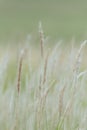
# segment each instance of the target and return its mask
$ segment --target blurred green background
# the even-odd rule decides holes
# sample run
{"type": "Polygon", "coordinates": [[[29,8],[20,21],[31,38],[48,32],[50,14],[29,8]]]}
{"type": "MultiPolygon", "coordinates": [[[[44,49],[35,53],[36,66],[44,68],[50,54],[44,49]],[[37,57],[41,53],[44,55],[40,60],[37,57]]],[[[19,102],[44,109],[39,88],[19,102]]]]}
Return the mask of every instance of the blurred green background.
{"type": "Polygon", "coordinates": [[[68,40],[73,38],[74,37],[79,40],[82,40],[87,38],[87,0],[0,0],[0,42],[4,42],[10,40],[14,40],[19,39],[19,40],[24,37],[28,34],[33,34],[38,36],[38,25],[39,21],[41,21],[43,26],[44,31],[46,36],[49,36],[53,38],[54,39],[66,39],[68,40]]]}

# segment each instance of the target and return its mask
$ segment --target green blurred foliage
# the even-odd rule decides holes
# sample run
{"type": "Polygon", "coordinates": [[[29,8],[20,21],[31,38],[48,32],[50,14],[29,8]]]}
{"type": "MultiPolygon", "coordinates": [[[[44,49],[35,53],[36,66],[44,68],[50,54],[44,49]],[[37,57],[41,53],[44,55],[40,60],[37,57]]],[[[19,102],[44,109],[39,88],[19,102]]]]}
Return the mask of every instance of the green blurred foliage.
{"type": "Polygon", "coordinates": [[[70,39],[73,37],[74,37],[81,40],[87,37],[87,1],[85,0],[0,0],[0,41],[6,41],[12,39],[17,39],[17,38],[21,39],[21,37],[25,36],[28,34],[32,34],[37,35],[38,31],[38,25],[39,21],[42,21],[44,32],[45,30],[45,35],[49,35],[50,36],[54,39],[70,39]]]}

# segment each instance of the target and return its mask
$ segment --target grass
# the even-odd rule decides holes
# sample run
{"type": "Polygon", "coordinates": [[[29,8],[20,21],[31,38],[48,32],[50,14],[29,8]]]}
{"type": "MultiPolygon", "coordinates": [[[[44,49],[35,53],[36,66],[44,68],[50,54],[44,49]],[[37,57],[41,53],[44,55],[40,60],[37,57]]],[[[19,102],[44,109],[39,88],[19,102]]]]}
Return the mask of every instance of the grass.
{"type": "Polygon", "coordinates": [[[86,120],[87,121],[86,117],[87,111],[87,98],[86,94],[87,88],[87,66],[87,62],[84,62],[86,58],[86,46],[87,42],[86,40],[81,43],[80,47],[76,47],[76,45],[72,47],[68,46],[65,48],[61,45],[62,43],[58,41],[58,44],[53,46],[49,49],[45,43],[44,34],[40,23],[40,31],[39,29],[40,37],[40,42],[39,46],[40,46],[38,50],[33,51],[31,46],[27,47],[27,52],[26,47],[18,53],[19,56],[17,61],[15,60],[16,54],[10,53],[11,50],[8,51],[8,58],[7,56],[1,61],[0,70],[0,81],[1,85],[0,90],[0,113],[1,111],[0,120],[0,128],[3,130],[59,130],[87,130],[86,120]],[[12,65],[12,70],[10,69],[12,65]]]}

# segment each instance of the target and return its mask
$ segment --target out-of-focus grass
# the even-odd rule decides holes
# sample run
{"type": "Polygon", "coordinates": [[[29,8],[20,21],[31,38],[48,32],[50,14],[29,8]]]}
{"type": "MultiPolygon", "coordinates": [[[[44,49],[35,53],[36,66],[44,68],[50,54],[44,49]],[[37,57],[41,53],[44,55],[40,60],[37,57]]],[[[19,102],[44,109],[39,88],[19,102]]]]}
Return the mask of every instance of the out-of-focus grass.
{"type": "Polygon", "coordinates": [[[81,39],[81,40],[87,36],[87,25],[86,27],[87,21],[86,13],[87,11],[87,7],[86,9],[87,1],[85,0],[70,0],[72,1],[66,0],[43,0],[45,1],[39,0],[24,0],[26,1],[18,0],[0,0],[0,41],[6,41],[9,39],[20,39],[27,35],[28,33],[32,33],[37,34],[37,26],[39,21],[41,20],[43,24],[46,35],[50,35],[53,39],[63,39],[61,38],[67,39],[71,39],[72,37],[76,37],[77,39],[81,39]]]}
{"type": "MultiPolygon", "coordinates": [[[[20,89],[19,94],[17,90],[18,73],[19,71],[18,66],[20,59],[20,58],[16,59],[17,57],[17,51],[12,51],[14,50],[9,49],[8,54],[9,57],[4,58],[4,60],[0,61],[0,86],[1,84],[0,93],[0,109],[1,113],[0,120],[0,128],[3,130],[25,130],[23,129],[30,130],[28,129],[35,130],[54,130],[64,130],[62,129],[69,130],[76,130],[81,129],[86,130],[87,128],[85,115],[87,114],[87,104],[86,100],[87,98],[86,94],[87,86],[87,69],[86,71],[87,65],[87,61],[85,64],[84,60],[86,59],[86,47],[84,51],[82,50],[84,46],[87,41],[82,43],[79,50],[75,45],[75,48],[70,46],[71,47],[67,46],[65,49],[59,42],[56,46],[53,46],[49,52],[48,59],[47,58],[47,53],[49,49],[47,47],[43,49],[44,51],[44,58],[41,58],[41,54],[40,49],[36,50],[35,48],[30,49],[28,47],[28,51],[24,58],[23,57],[20,85],[20,89]],[[79,62],[81,58],[82,62],[79,62]],[[83,55],[82,54],[81,56],[82,52],[84,52],[83,55]],[[31,54],[30,56],[30,52],[31,50],[31,54]],[[5,61],[8,60],[8,62],[5,61]]],[[[4,57],[2,53],[0,51],[0,55],[2,58],[4,57]]],[[[21,56],[19,52],[18,57],[21,56]]]]}

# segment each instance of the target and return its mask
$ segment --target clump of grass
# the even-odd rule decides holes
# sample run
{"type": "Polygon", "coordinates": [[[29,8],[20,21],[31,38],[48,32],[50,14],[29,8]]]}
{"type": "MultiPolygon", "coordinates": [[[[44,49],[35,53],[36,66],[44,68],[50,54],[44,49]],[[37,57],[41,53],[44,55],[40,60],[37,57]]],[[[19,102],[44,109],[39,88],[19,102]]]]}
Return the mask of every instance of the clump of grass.
{"type": "MultiPolygon", "coordinates": [[[[19,63],[18,70],[16,92],[15,89],[15,84],[10,84],[10,81],[8,81],[6,92],[0,91],[0,110],[1,114],[0,119],[0,128],[3,130],[57,130],[79,130],[81,129],[86,130],[87,128],[85,115],[87,114],[87,101],[86,103],[87,80],[86,75],[87,77],[87,69],[83,71],[81,71],[81,61],[80,61],[83,48],[86,44],[86,41],[83,42],[78,50],[74,50],[73,48],[74,53],[73,57],[75,62],[72,63],[74,67],[74,70],[69,63],[68,57],[70,56],[70,51],[68,50],[64,52],[63,48],[57,48],[60,46],[58,45],[53,49],[49,51],[45,50],[44,49],[44,38],[42,28],[40,23],[40,43],[41,49],[38,54],[37,58],[40,52],[41,56],[41,59],[39,59],[39,63],[32,73],[28,78],[28,74],[30,71],[30,65],[27,69],[27,71],[24,75],[26,80],[26,83],[24,87],[24,91],[21,92],[22,76],[23,71],[22,67],[23,63],[23,59],[29,60],[26,56],[24,59],[25,52],[26,54],[26,49],[23,49],[23,50],[20,55],[19,59],[19,63]],[[69,65],[71,66],[67,66],[67,64],[69,65]]],[[[35,57],[31,55],[31,59],[35,57]]],[[[1,84],[1,88],[3,88],[3,84],[1,84]]],[[[82,61],[83,65],[85,64],[82,61]]],[[[28,61],[25,63],[29,63],[28,61]]]]}

